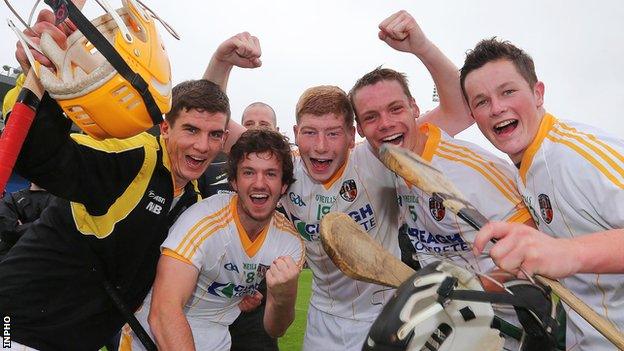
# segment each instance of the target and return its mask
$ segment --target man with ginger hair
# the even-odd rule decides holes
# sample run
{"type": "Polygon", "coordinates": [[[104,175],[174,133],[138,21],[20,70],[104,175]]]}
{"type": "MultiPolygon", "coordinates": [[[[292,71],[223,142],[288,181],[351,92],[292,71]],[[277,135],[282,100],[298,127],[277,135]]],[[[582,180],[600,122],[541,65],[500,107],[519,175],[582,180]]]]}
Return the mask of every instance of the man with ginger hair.
{"type": "MultiPolygon", "coordinates": [[[[346,93],[340,88],[333,86],[318,86],[306,90],[299,99],[296,109],[295,139],[298,149],[294,151],[295,176],[296,180],[282,200],[287,215],[305,241],[307,262],[314,274],[307,326],[303,350],[329,349],[334,350],[360,350],[371,325],[393,292],[385,287],[353,280],[347,277],[333,264],[321,246],[319,235],[319,222],[327,212],[336,211],[347,213],[369,234],[399,258],[399,249],[397,236],[398,216],[394,175],[378,160],[367,142],[355,145],[354,113],[346,93]]],[[[434,77],[440,91],[458,90],[457,69],[448,63],[436,47],[435,50],[425,50],[417,55],[426,65],[434,77]]],[[[460,94],[458,99],[451,100],[443,107],[456,115],[465,115],[465,107],[460,94]]],[[[228,67],[212,60],[206,72],[229,72],[228,67]]],[[[229,75],[223,73],[220,86],[225,87],[229,75]]],[[[235,133],[230,132],[230,138],[236,138],[235,133]]],[[[443,127],[450,124],[438,121],[443,127]]],[[[385,20],[380,27],[388,27],[385,20]]],[[[431,118],[439,118],[432,113],[431,118]]]]}

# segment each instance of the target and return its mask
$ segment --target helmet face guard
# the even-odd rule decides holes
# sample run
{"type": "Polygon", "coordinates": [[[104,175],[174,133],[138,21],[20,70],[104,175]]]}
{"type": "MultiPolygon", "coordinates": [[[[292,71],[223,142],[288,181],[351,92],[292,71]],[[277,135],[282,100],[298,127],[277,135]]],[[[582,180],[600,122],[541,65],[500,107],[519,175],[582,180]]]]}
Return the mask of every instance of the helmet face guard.
{"type": "MultiPolygon", "coordinates": [[[[89,22],[70,0],[45,0],[53,8],[60,24],[68,15],[78,29],[67,38],[67,48],[60,48],[48,33],[42,33],[40,47],[33,47],[49,58],[55,67],[54,71],[35,62],[30,62],[44,87],[59,104],[69,118],[88,134],[98,139],[131,137],[162,121],[162,115],[171,108],[171,73],[168,57],[162,41],[156,29],[155,19],[161,21],[149,8],[134,0],[122,0],[123,7],[114,11],[104,0],[97,0],[107,13],[89,22]]],[[[177,36],[169,26],[165,25],[172,35],[177,36]]]]}
{"type": "Polygon", "coordinates": [[[555,319],[551,318],[561,306],[557,301],[553,304],[546,290],[527,281],[515,280],[505,284],[506,293],[490,293],[484,291],[477,276],[461,267],[447,261],[431,263],[418,271],[398,288],[394,296],[385,307],[371,328],[363,350],[407,350],[412,351],[481,350],[501,350],[505,340],[500,335],[500,319],[494,316],[492,303],[513,305],[524,330],[518,348],[523,351],[544,350],[554,350],[554,337],[557,327],[555,319]]]}

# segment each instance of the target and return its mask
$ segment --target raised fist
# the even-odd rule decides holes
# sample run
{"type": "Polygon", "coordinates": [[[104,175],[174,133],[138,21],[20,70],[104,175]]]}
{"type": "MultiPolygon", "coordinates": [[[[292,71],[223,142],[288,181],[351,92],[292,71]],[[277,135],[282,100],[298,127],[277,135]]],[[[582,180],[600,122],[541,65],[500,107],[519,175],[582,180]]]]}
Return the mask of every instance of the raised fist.
{"type": "Polygon", "coordinates": [[[214,55],[214,58],[220,61],[228,63],[232,65],[244,68],[255,68],[261,66],[262,63],[260,59],[261,53],[260,43],[257,37],[253,36],[247,32],[242,32],[228,39],[219,45],[214,55]]]}
{"type": "Polygon", "coordinates": [[[277,300],[289,297],[292,293],[296,294],[296,290],[300,268],[290,256],[281,256],[275,259],[266,274],[267,289],[269,294],[273,296],[277,300]]]}
{"type": "Polygon", "coordinates": [[[379,26],[380,31],[378,35],[380,39],[384,41],[395,50],[417,54],[424,52],[431,44],[427,37],[426,37],[413,17],[405,10],[401,10],[386,18],[379,26]]]}

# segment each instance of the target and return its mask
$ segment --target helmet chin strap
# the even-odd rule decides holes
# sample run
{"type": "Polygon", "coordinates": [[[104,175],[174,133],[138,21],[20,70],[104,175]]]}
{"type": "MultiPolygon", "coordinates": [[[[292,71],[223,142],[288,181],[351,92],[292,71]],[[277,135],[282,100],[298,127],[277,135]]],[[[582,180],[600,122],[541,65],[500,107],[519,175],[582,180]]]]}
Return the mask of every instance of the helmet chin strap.
{"type": "MultiPolygon", "coordinates": [[[[171,106],[172,93],[171,70],[165,47],[156,27],[157,20],[178,40],[178,34],[151,10],[135,0],[122,0],[122,7],[116,10],[111,7],[106,0],[95,0],[107,13],[91,21],[87,20],[78,7],[83,1],[74,2],[67,0],[44,0],[54,10],[55,22],[66,27],[64,31],[69,33],[65,44],[61,47],[47,32],[41,33],[41,42],[35,43],[22,32],[9,20],[9,25],[15,32],[37,77],[41,80],[43,86],[58,103],[68,117],[86,133],[99,140],[110,138],[127,138],[132,137],[163,121],[163,113],[168,112],[171,106]],[[38,52],[49,59],[53,66],[48,68],[36,61],[30,51],[38,52]]],[[[31,27],[16,13],[27,29],[31,27]]]]}

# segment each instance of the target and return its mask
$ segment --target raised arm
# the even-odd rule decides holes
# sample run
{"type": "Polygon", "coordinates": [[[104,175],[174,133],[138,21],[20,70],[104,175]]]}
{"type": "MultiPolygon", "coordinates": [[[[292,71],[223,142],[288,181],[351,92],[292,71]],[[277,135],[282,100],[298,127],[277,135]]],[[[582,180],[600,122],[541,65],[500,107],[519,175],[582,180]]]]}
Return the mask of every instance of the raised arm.
{"type": "MultiPolygon", "coordinates": [[[[235,66],[243,68],[255,68],[260,67],[262,63],[260,59],[261,53],[260,43],[257,37],[251,35],[247,32],[242,32],[228,39],[221,43],[213,55],[203,75],[203,79],[209,80],[219,85],[224,92],[227,92],[227,86],[231,70],[235,66]]],[[[231,119],[228,125],[229,134],[224,145],[224,152],[229,154],[231,147],[246,129],[236,122],[231,119]]]]}
{"type": "Polygon", "coordinates": [[[294,309],[297,292],[298,277],[300,272],[300,268],[294,261],[291,256],[281,256],[274,260],[266,275],[267,289],[267,302],[264,317],[264,326],[267,333],[273,337],[279,337],[283,335],[294,319],[294,309]]]}
{"type": "Polygon", "coordinates": [[[453,136],[468,127],[474,122],[461,92],[458,68],[441,52],[439,48],[428,39],[415,20],[408,12],[401,10],[384,20],[379,26],[379,38],[396,50],[411,53],[418,57],[431,74],[438,91],[440,102],[438,107],[419,118],[419,123],[431,122],[453,136]]]}
{"type": "Polygon", "coordinates": [[[148,321],[157,343],[159,350],[195,350],[192,332],[183,310],[185,304],[188,300],[195,288],[199,272],[195,266],[172,257],[161,255],[157,269],[157,273],[153,288],[152,301],[148,321]]]}
{"type": "Polygon", "coordinates": [[[243,68],[255,68],[260,67],[262,63],[260,59],[261,53],[260,45],[257,37],[251,35],[247,32],[242,32],[226,40],[220,44],[210,60],[209,64],[204,73],[203,78],[211,81],[219,85],[225,93],[227,90],[227,86],[231,69],[235,66],[243,68]]]}

